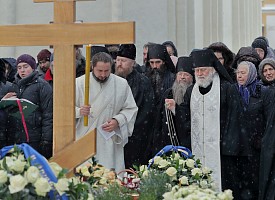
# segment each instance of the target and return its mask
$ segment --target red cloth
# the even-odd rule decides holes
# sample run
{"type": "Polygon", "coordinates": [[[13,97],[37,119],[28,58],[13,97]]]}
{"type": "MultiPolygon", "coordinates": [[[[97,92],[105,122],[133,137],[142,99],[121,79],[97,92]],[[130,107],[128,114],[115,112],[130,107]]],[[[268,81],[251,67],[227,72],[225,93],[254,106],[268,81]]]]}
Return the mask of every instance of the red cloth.
{"type": "Polygon", "coordinates": [[[44,79],[44,80],[49,81],[49,80],[53,80],[52,73],[51,75],[51,71],[52,70],[48,69],[45,74],[44,79]]]}

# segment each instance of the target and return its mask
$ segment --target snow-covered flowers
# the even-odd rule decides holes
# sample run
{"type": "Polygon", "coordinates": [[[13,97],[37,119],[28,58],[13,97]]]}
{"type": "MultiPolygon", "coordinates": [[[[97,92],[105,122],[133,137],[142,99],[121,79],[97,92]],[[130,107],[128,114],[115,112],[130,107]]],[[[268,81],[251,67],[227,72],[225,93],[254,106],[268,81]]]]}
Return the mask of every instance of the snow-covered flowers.
{"type": "Polygon", "coordinates": [[[214,200],[231,200],[233,199],[232,192],[231,190],[224,190],[226,191],[220,193],[216,192],[213,190],[205,188],[201,188],[197,185],[192,185],[184,187],[180,187],[177,185],[178,186],[174,186],[170,192],[167,192],[163,194],[163,196],[164,200],[181,200],[186,199],[191,200],[195,199],[214,200]]]}
{"type": "Polygon", "coordinates": [[[61,168],[58,164],[54,163],[49,164],[52,170],[58,179],[58,183],[54,183],[44,176],[45,174],[41,173],[40,168],[42,166],[31,166],[31,158],[25,158],[23,152],[15,146],[4,158],[0,160],[0,199],[49,199],[49,192],[53,191],[54,195],[60,195],[65,194],[72,199],[94,199],[90,189],[89,185],[85,183],[82,183],[75,178],[69,179],[65,178],[65,170],[61,168]]]}
{"type": "Polygon", "coordinates": [[[177,152],[172,152],[170,156],[165,155],[161,157],[157,155],[152,161],[152,159],[148,162],[153,164],[148,169],[144,166],[140,166],[139,173],[141,177],[148,174],[147,170],[156,170],[166,173],[171,179],[173,181],[174,185],[178,184],[184,186],[193,185],[191,184],[196,184],[200,187],[205,188],[212,188],[213,184],[212,185],[211,175],[212,171],[208,168],[202,166],[199,160],[195,160],[194,158],[187,158],[183,157],[177,152]]]}

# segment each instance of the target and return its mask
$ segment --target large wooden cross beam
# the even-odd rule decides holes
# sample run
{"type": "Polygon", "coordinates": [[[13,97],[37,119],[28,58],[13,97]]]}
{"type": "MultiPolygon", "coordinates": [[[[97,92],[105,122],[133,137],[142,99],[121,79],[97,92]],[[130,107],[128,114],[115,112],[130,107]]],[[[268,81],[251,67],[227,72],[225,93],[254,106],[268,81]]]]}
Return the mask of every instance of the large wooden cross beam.
{"type": "Polygon", "coordinates": [[[71,170],[76,166],[95,154],[95,132],[89,134],[75,142],[75,49],[74,45],[91,44],[111,44],[134,43],[135,39],[135,26],[134,22],[116,23],[75,23],[76,9],[76,0],[34,0],[35,3],[54,2],[54,24],[20,25],[12,25],[0,26],[0,46],[40,46],[53,45],[55,57],[54,70],[54,86],[53,91],[54,101],[53,118],[54,150],[54,161],[58,162],[63,167],[71,170]]]}

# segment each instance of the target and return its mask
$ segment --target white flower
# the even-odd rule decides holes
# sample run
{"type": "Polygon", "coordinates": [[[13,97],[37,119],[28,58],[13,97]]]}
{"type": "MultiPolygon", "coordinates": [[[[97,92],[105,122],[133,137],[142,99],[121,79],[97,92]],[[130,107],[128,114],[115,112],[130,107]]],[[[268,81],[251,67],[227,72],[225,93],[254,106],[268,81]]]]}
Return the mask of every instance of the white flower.
{"type": "Polygon", "coordinates": [[[38,168],[34,166],[30,166],[26,172],[25,171],[25,176],[28,181],[28,182],[33,183],[37,182],[36,181],[40,176],[40,174],[38,168]]]}
{"type": "Polygon", "coordinates": [[[164,168],[170,164],[172,164],[166,160],[162,159],[162,161],[161,159],[158,165],[160,165],[157,167],[161,168],[164,168]]]}
{"type": "Polygon", "coordinates": [[[27,181],[22,175],[17,175],[10,177],[10,181],[9,190],[11,194],[18,192],[24,189],[28,182],[27,181]]]}
{"type": "Polygon", "coordinates": [[[72,183],[74,184],[72,185],[76,185],[80,183],[80,182],[79,178],[73,177],[71,177],[71,179],[70,177],[68,181],[72,183]]]}
{"type": "Polygon", "coordinates": [[[88,195],[88,199],[86,200],[94,200],[94,196],[93,195],[89,193],[88,195]]]}
{"type": "Polygon", "coordinates": [[[142,177],[148,177],[149,173],[147,169],[146,171],[143,172],[142,177]]]}
{"type": "Polygon", "coordinates": [[[195,162],[193,159],[187,159],[186,162],[187,167],[192,168],[194,168],[195,162]]]}
{"type": "Polygon", "coordinates": [[[47,193],[51,190],[51,187],[47,179],[42,177],[41,177],[39,178],[38,178],[36,182],[34,184],[35,190],[38,195],[41,196],[45,197],[47,193]]]}
{"type": "Polygon", "coordinates": [[[59,179],[57,183],[53,184],[55,185],[55,187],[60,195],[62,195],[67,191],[69,190],[68,186],[69,188],[68,180],[65,178],[61,178],[63,179],[59,179]]]}
{"type": "Polygon", "coordinates": [[[201,169],[197,168],[195,168],[191,170],[192,177],[193,175],[194,177],[197,173],[200,177],[202,174],[202,173],[201,169]]]}
{"type": "Polygon", "coordinates": [[[177,171],[174,167],[170,167],[166,170],[166,174],[167,174],[171,177],[175,176],[177,172],[177,171]]]}
{"type": "Polygon", "coordinates": [[[175,153],[174,160],[178,160],[182,157],[178,154],[180,153],[175,153]]]}
{"type": "Polygon", "coordinates": [[[160,156],[156,156],[154,159],[154,164],[158,165],[161,160],[163,160],[160,156]]]}
{"type": "Polygon", "coordinates": [[[163,194],[164,200],[174,200],[175,199],[173,193],[171,192],[167,192],[163,194]]]}
{"type": "Polygon", "coordinates": [[[50,163],[49,164],[49,165],[54,173],[57,178],[59,174],[62,170],[62,169],[57,163],[53,162],[52,162],[50,163]]]}
{"type": "Polygon", "coordinates": [[[201,182],[200,180],[200,186],[203,188],[208,188],[208,184],[206,180],[202,180],[201,182]]]}
{"type": "Polygon", "coordinates": [[[19,160],[15,160],[12,165],[10,169],[16,172],[21,173],[22,173],[26,164],[26,162],[18,159],[19,160]]]}
{"type": "Polygon", "coordinates": [[[99,180],[99,184],[103,185],[107,184],[107,178],[103,177],[99,180]]]}
{"type": "Polygon", "coordinates": [[[207,167],[203,167],[202,170],[203,174],[210,174],[211,172],[211,170],[207,167]]]}
{"type": "Polygon", "coordinates": [[[185,165],[186,161],[182,159],[179,159],[179,164],[183,166],[185,165]]]}
{"type": "Polygon", "coordinates": [[[2,184],[6,182],[7,182],[8,177],[7,176],[7,172],[3,170],[0,170],[0,184],[2,184]]]}
{"type": "Polygon", "coordinates": [[[51,187],[47,179],[42,177],[38,178],[36,182],[33,184],[35,188],[35,193],[36,191],[37,195],[45,197],[47,193],[51,190],[51,187]]]}
{"type": "Polygon", "coordinates": [[[232,200],[233,198],[232,190],[225,190],[224,193],[226,196],[226,200],[232,200]]]}
{"type": "Polygon", "coordinates": [[[96,171],[95,169],[93,176],[96,177],[101,177],[103,175],[104,171],[104,169],[97,169],[96,171]]]}
{"type": "Polygon", "coordinates": [[[141,165],[139,170],[142,172],[146,170],[147,170],[147,166],[145,165],[141,165]]]}
{"type": "Polygon", "coordinates": [[[188,177],[184,176],[182,176],[179,180],[182,185],[189,185],[188,181],[188,177]]]}

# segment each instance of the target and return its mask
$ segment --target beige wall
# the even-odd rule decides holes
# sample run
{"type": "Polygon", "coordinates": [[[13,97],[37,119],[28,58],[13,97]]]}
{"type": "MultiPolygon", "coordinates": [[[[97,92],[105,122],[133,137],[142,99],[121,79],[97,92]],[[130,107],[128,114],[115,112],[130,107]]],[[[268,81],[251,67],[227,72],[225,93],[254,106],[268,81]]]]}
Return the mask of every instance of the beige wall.
{"type": "MultiPolygon", "coordinates": [[[[211,42],[222,41],[235,52],[242,46],[246,46],[250,45],[254,38],[261,35],[261,0],[137,0],[99,0],[93,1],[77,2],[77,20],[82,20],[85,22],[136,21],[136,32],[137,62],[142,63],[142,47],[147,41],[161,43],[167,40],[171,40],[176,44],[180,56],[187,55],[195,48],[202,48],[208,46],[211,42]]],[[[33,0],[14,0],[10,1],[4,0],[0,0],[0,9],[1,15],[0,24],[33,24],[42,23],[46,24],[53,19],[53,3],[33,3],[33,0]]],[[[46,47],[0,47],[0,57],[16,57],[23,53],[31,53],[35,58],[39,50],[46,47]]]]}

